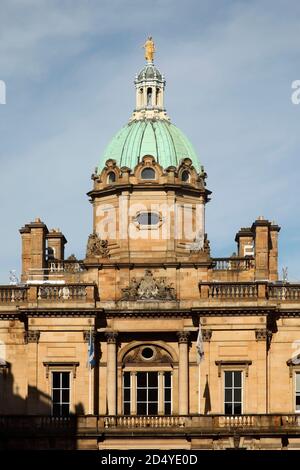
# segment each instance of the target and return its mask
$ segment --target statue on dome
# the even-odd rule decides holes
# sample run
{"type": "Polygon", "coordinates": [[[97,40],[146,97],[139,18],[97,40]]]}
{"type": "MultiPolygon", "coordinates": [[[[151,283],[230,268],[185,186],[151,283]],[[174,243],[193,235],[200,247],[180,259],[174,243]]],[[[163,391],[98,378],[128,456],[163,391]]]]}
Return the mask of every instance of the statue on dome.
{"type": "Polygon", "coordinates": [[[151,36],[150,35],[143,46],[142,46],[145,50],[145,58],[147,61],[148,62],[153,62],[154,58],[154,55],[155,51],[156,51],[154,42],[151,36]]]}

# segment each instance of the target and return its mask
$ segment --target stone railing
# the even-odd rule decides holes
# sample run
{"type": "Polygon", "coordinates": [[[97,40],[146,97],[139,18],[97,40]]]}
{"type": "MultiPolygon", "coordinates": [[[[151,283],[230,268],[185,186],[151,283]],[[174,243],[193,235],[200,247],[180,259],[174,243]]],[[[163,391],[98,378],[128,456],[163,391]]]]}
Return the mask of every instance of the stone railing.
{"type": "Polygon", "coordinates": [[[37,290],[37,300],[54,301],[83,301],[87,300],[91,293],[91,289],[93,294],[92,296],[94,300],[94,285],[70,284],[66,284],[52,285],[43,284],[45,285],[34,286],[37,290]]]}
{"type": "Polygon", "coordinates": [[[292,284],[284,283],[280,284],[268,285],[268,295],[270,299],[286,300],[293,301],[300,301],[300,285],[298,284],[292,284]]]}
{"type": "Polygon", "coordinates": [[[254,258],[252,257],[231,257],[227,258],[214,258],[212,259],[213,263],[213,270],[217,270],[218,271],[222,270],[231,271],[245,271],[250,269],[254,267],[254,258]]]}
{"type": "Polygon", "coordinates": [[[238,282],[234,283],[222,282],[216,282],[212,283],[200,283],[200,298],[225,299],[255,299],[258,297],[259,289],[257,283],[244,283],[238,282]]]}
{"type": "Polygon", "coordinates": [[[28,289],[27,287],[23,287],[12,285],[8,286],[0,286],[0,304],[16,303],[25,302],[26,302],[27,298],[27,293],[28,289]]]}
{"type": "Polygon", "coordinates": [[[185,418],[178,416],[115,416],[110,417],[104,417],[104,427],[107,428],[115,427],[122,428],[157,428],[180,427],[185,427],[185,418]]]}
{"type": "Polygon", "coordinates": [[[12,415],[8,416],[2,415],[0,417],[0,430],[7,432],[12,431],[17,433],[20,432],[21,434],[26,433],[34,433],[38,434],[45,431],[54,433],[67,431],[71,429],[76,429],[76,417],[74,416],[65,417],[43,416],[26,416],[12,415]]]}
{"type": "Polygon", "coordinates": [[[104,428],[105,429],[117,428],[124,429],[167,428],[184,428],[184,432],[188,432],[189,429],[197,429],[204,432],[207,431],[218,432],[226,429],[237,428],[246,430],[249,429],[268,429],[271,431],[275,429],[286,429],[295,428],[300,434],[300,416],[295,414],[291,415],[282,415],[278,414],[274,415],[252,414],[246,414],[242,415],[229,416],[223,415],[207,415],[171,416],[110,416],[98,417],[98,429],[104,428]]]}
{"type": "Polygon", "coordinates": [[[74,273],[78,273],[84,271],[82,261],[76,260],[68,260],[58,261],[54,260],[54,261],[49,260],[48,263],[48,267],[47,271],[50,275],[52,274],[69,273],[73,274],[74,273]]]}

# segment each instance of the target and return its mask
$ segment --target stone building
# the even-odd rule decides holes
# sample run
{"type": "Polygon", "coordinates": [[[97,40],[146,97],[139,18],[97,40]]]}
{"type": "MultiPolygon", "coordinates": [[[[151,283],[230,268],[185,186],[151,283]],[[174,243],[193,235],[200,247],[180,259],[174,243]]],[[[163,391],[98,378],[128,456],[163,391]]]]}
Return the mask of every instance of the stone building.
{"type": "Polygon", "coordinates": [[[278,240],[279,226],[261,217],[236,233],[237,254],[222,258],[213,258],[205,226],[205,208],[211,194],[206,185],[206,174],[187,138],[170,120],[164,108],[165,79],[148,56],[147,63],[135,79],[136,105],[130,120],[112,140],[92,178],[93,186],[88,194],[93,210],[93,222],[84,259],[63,256],[66,239],[59,229],[50,229],[38,218],[20,229],[22,244],[22,280],[0,288],[0,448],[128,449],[300,449],[300,363],[299,359],[300,303],[300,285],[278,280],[278,240]]]}

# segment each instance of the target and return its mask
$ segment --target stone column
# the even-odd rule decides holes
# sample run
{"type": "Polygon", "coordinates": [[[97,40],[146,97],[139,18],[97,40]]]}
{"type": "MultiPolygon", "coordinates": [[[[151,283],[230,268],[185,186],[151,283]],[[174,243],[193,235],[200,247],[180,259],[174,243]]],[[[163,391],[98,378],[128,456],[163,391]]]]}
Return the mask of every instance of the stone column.
{"type": "Polygon", "coordinates": [[[131,378],[130,383],[131,399],[130,414],[132,415],[136,415],[137,413],[137,373],[136,371],[132,371],[130,375],[131,378]]]}
{"type": "Polygon", "coordinates": [[[164,415],[164,373],[163,371],[159,371],[158,374],[158,415],[164,415]]]}
{"type": "Polygon", "coordinates": [[[39,414],[38,387],[38,368],[39,364],[38,357],[38,345],[40,337],[40,331],[36,330],[25,332],[24,340],[26,345],[28,362],[28,369],[27,382],[28,386],[27,399],[27,413],[32,415],[39,414]]]}
{"type": "Polygon", "coordinates": [[[107,397],[107,401],[108,415],[117,415],[117,332],[110,332],[106,333],[107,343],[107,397]]]}
{"type": "Polygon", "coordinates": [[[179,405],[179,415],[187,415],[189,411],[189,377],[188,366],[189,368],[188,359],[189,337],[189,332],[182,331],[177,333],[179,346],[179,391],[178,395],[179,405]]]}

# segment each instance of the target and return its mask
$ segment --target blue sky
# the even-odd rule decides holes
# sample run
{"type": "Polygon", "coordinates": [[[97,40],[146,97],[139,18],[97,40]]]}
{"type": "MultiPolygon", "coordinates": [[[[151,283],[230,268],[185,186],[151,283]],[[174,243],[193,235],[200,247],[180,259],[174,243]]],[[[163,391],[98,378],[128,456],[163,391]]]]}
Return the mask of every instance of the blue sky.
{"type": "Polygon", "coordinates": [[[288,1],[156,0],[149,1],[137,0],[0,0],[0,79],[5,81],[7,88],[7,105],[0,105],[0,215],[0,283],[7,283],[10,268],[20,271],[21,244],[18,228],[39,216],[50,228],[60,227],[68,240],[67,255],[74,253],[79,257],[84,257],[87,238],[92,229],[92,211],[86,193],[92,186],[90,176],[109,140],[127,121],[134,106],[134,77],[144,64],[142,45],[149,34],[154,37],[157,48],[156,63],[167,78],[166,106],[173,123],[182,129],[191,140],[208,174],[208,188],[213,191],[212,200],[207,207],[207,230],[214,256],[229,256],[235,249],[234,236],[240,227],[249,225],[261,214],[282,226],[280,234],[280,266],[288,266],[290,280],[300,280],[299,253],[300,231],[299,203],[300,145],[300,106],[291,103],[292,82],[300,78],[300,1],[288,1]]]}

